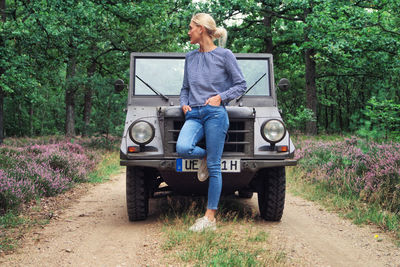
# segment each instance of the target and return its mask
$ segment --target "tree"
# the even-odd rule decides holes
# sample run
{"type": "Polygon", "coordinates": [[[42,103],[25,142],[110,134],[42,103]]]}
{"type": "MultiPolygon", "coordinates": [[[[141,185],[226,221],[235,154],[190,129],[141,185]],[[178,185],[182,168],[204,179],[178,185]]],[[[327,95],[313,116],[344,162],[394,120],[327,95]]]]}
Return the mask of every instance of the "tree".
{"type": "MultiPolygon", "coordinates": [[[[4,90],[0,85],[0,145],[2,144],[4,137],[4,119],[3,121],[4,115],[4,90]]],[[[0,0],[0,5],[1,19],[2,23],[6,23],[6,1],[4,0],[0,0]]],[[[0,38],[0,48],[4,49],[5,41],[4,43],[4,38],[2,35],[0,38]]],[[[3,67],[1,65],[0,67],[0,77],[2,77],[5,71],[3,67]]]]}
{"type": "MultiPolygon", "coordinates": [[[[305,79],[306,101],[306,107],[310,110],[315,114],[317,114],[317,102],[316,79],[316,63],[314,59],[316,53],[315,48],[311,46],[312,47],[306,47],[304,52],[305,62],[305,79]]],[[[317,129],[316,120],[311,120],[306,123],[306,133],[312,135],[317,134],[317,129]]],[[[313,11],[313,0],[309,0],[309,6],[304,8],[304,20],[307,25],[307,18],[313,11]]],[[[309,34],[312,29],[312,26],[308,24],[305,28],[304,33],[304,41],[306,44],[310,41],[309,34]]]]}
{"type": "Polygon", "coordinates": [[[226,27],[229,33],[227,47],[236,52],[273,54],[275,80],[285,77],[291,79],[291,90],[282,92],[277,89],[278,102],[283,116],[289,118],[301,130],[306,128],[308,133],[355,131],[360,127],[360,122],[368,119],[363,111],[372,97],[383,103],[391,98],[395,104],[400,103],[400,33],[398,0],[381,1],[287,0],[218,0],[193,2],[189,0],[124,1],[120,0],[59,1],[55,0],[24,1],[20,0],[10,1],[0,0],[1,21],[0,60],[0,144],[5,136],[41,135],[45,134],[90,135],[97,133],[118,133],[123,119],[124,95],[113,95],[113,81],[118,78],[128,79],[129,52],[161,51],[182,52],[194,48],[188,43],[187,26],[194,12],[210,12],[221,27],[226,27]]]}

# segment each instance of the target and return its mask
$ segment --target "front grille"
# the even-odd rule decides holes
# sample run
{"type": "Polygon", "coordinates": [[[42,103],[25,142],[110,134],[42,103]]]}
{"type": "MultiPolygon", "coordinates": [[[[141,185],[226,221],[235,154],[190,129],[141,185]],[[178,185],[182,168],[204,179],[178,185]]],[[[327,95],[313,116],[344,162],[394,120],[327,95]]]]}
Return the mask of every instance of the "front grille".
{"type": "MultiPolygon", "coordinates": [[[[254,133],[254,120],[249,120],[233,119],[235,120],[230,120],[230,124],[225,142],[224,149],[224,154],[229,155],[229,154],[236,155],[253,155],[253,148],[251,140],[254,140],[253,131],[254,133]]],[[[180,130],[185,122],[176,118],[165,118],[164,125],[164,150],[166,156],[176,156],[176,144],[179,134],[180,130]]],[[[201,140],[198,145],[204,148],[205,146],[205,140],[201,140]]]]}

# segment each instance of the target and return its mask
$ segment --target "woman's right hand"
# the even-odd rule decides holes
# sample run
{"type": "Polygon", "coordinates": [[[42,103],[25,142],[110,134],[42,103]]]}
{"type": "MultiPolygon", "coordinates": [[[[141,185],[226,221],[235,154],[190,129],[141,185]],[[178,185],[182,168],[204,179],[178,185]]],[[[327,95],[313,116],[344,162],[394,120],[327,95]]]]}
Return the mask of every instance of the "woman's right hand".
{"type": "Polygon", "coordinates": [[[182,109],[185,115],[187,115],[185,114],[189,111],[191,111],[191,107],[189,105],[186,105],[182,106],[182,109]]]}

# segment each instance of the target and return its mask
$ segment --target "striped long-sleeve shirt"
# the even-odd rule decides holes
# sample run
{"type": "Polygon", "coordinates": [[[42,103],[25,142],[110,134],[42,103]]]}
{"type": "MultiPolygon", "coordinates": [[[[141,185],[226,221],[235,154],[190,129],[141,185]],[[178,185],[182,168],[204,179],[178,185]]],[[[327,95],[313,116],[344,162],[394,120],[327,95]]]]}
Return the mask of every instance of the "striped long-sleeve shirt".
{"type": "Polygon", "coordinates": [[[246,89],[246,82],[239,67],[236,59],[232,52],[228,49],[219,47],[209,52],[199,52],[197,49],[187,53],[185,61],[184,77],[183,84],[180,95],[180,105],[200,106],[204,105],[207,99],[218,94],[221,96],[222,102],[223,105],[227,105],[229,101],[241,95],[246,89]]]}

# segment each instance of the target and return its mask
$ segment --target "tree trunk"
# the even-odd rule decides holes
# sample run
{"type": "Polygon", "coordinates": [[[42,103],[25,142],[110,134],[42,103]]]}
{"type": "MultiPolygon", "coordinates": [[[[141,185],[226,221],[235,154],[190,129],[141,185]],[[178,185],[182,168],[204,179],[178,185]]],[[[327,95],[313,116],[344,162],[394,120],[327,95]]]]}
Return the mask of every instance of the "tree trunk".
{"type": "MultiPolygon", "coordinates": [[[[313,58],[315,54],[314,49],[308,49],[305,51],[306,71],[305,77],[306,79],[306,107],[312,110],[316,117],[317,114],[317,104],[316,83],[315,79],[316,73],[316,64],[313,58]]],[[[306,130],[307,134],[313,135],[317,134],[317,128],[316,121],[311,121],[306,123],[306,130]]]]}
{"type": "Polygon", "coordinates": [[[34,116],[33,117],[34,113],[34,107],[33,103],[30,103],[29,110],[29,131],[31,138],[34,134],[34,128],[33,124],[34,116]]]}
{"type": "MultiPolygon", "coordinates": [[[[326,103],[324,107],[325,113],[325,131],[328,132],[329,123],[328,110],[328,106],[326,103]]],[[[325,98],[328,98],[327,90],[327,86],[324,86],[324,90],[325,98]]]]}
{"type": "Polygon", "coordinates": [[[332,132],[336,125],[337,124],[335,120],[334,120],[336,113],[335,115],[335,110],[334,105],[331,105],[330,108],[330,119],[331,125],[333,125],[333,127],[331,127],[330,133],[331,132],[332,132]]]}
{"type": "MultiPolygon", "coordinates": [[[[266,32],[265,36],[264,37],[265,51],[263,52],[268,53],[273,53],[273,49],[272,32],[272,17],[270,13],[266,13],[263,19],[263,25],[265,26],[266,32]]],[[[267,6],[266,8],[268,8],[267,6]]]]}
{"type": "MultiPolygon", "coordinates": [[[[84,126],[82,136],[87,136],[88,134],[88,130],[90,122],[91,113],[92,101],[92,83],[90,83],[85,87],[84,104],[84,126]]],[[[96,68],[96,63],[94,60],[88,69],[88,75],[89,81],[91,77],[92,78],[95,72],[96,68]]]]}
{"type": "MultiPolygon", "coordinates": [[[[3,142],[4,138],[4,123],[3,119],[4,115],[4,93],[2,89],[0,87],[0,146],[3,142]]],[[[2,74],[1,71],[3,70],[0,70],[0,75],[2,74]]]]}
{"type": "MultiPolygon", "coordinates": [[[[314,48],[310,48],[305,50],[305,69],[306,91],[306,107],[312,110],[316,117],[317,115],[317,104],[316,81],[316,64],[314,60],[315,52],[314,48]]],[[[306,133],[312,135],[317,134],[317,121],[311,121],[306,123],[306,133]]],[[[305,29],[304,38],[306,43],[310,41],[308,35],[309,29],[310,31],[310,26],[305,29]]],[[[305,19],[312,11],[312,7],[305,9],[304,13],[305,19]]]]}
{"type": "Polygon", "coordinates": [[[339,128],[342,133],[343,130],[343,115],[342,111],[343,101],[342,102],[343,96],[343,91],[341,85],[339,81],[339,78],[337,78],[337,89],[339,98],[338,101],[338,109],[337,107],[338,114],[338,118],[339,128]]]}
{"type": "Polygon", "coordinates": [[[67,68],[66,79],[66,91],[65,95],[66,113],[66,117],[65,126],[66,136],[71,136],[69,137],[75,136],[75,113],[74,109],[75,105],[75,93],[76,91],[72,82],[72,78],[74,78],[76,71],[76,56],[72,53],[69,57],[67,68]]]}
{"type": "Polygon", "coordinates": [[[0,9],[1,15],[1,19],[4,23],[6,20],[6,0],[0,0],[0,9]]]}
{"type": "MultiPolygon", "coordinates": [[[[3,88],[0,87],[0,146],[3,142],[4,136],[4,93],[3,88]]],[[[5,11],[6,7],[6,0],[0,0],[0,6],[1,18],[2,22],[5,22],[6,20],[6,15],[5,11]]],[[[4,43],[3,36],[0,36],[0,47],[4,47],[4,43]]],[[[0,77],[5,71],[1,66],[0,69],[0,77]]]]}
{"type": "Polygon", "coordinates": [[[368,90],[364,90],[365,86],[365,79],[364,77],[361,79],[360,88],[358,91],[361,95],[361,108],[365,108],[366,103],[368,100],[364,93],[364,92],[368,90]]]}
{"type": "MultiPolygon", "coordinates": [[[[351,94],[348,83],[345,84],[346,99],[345,97],[346,105],[346,131],[348,131],[350,127],[350,119],[351,109],[351,105],[350,101],[352,101],[351,94]]],[[[354,105],[353,108],[355,107],[354,105]]]]}

